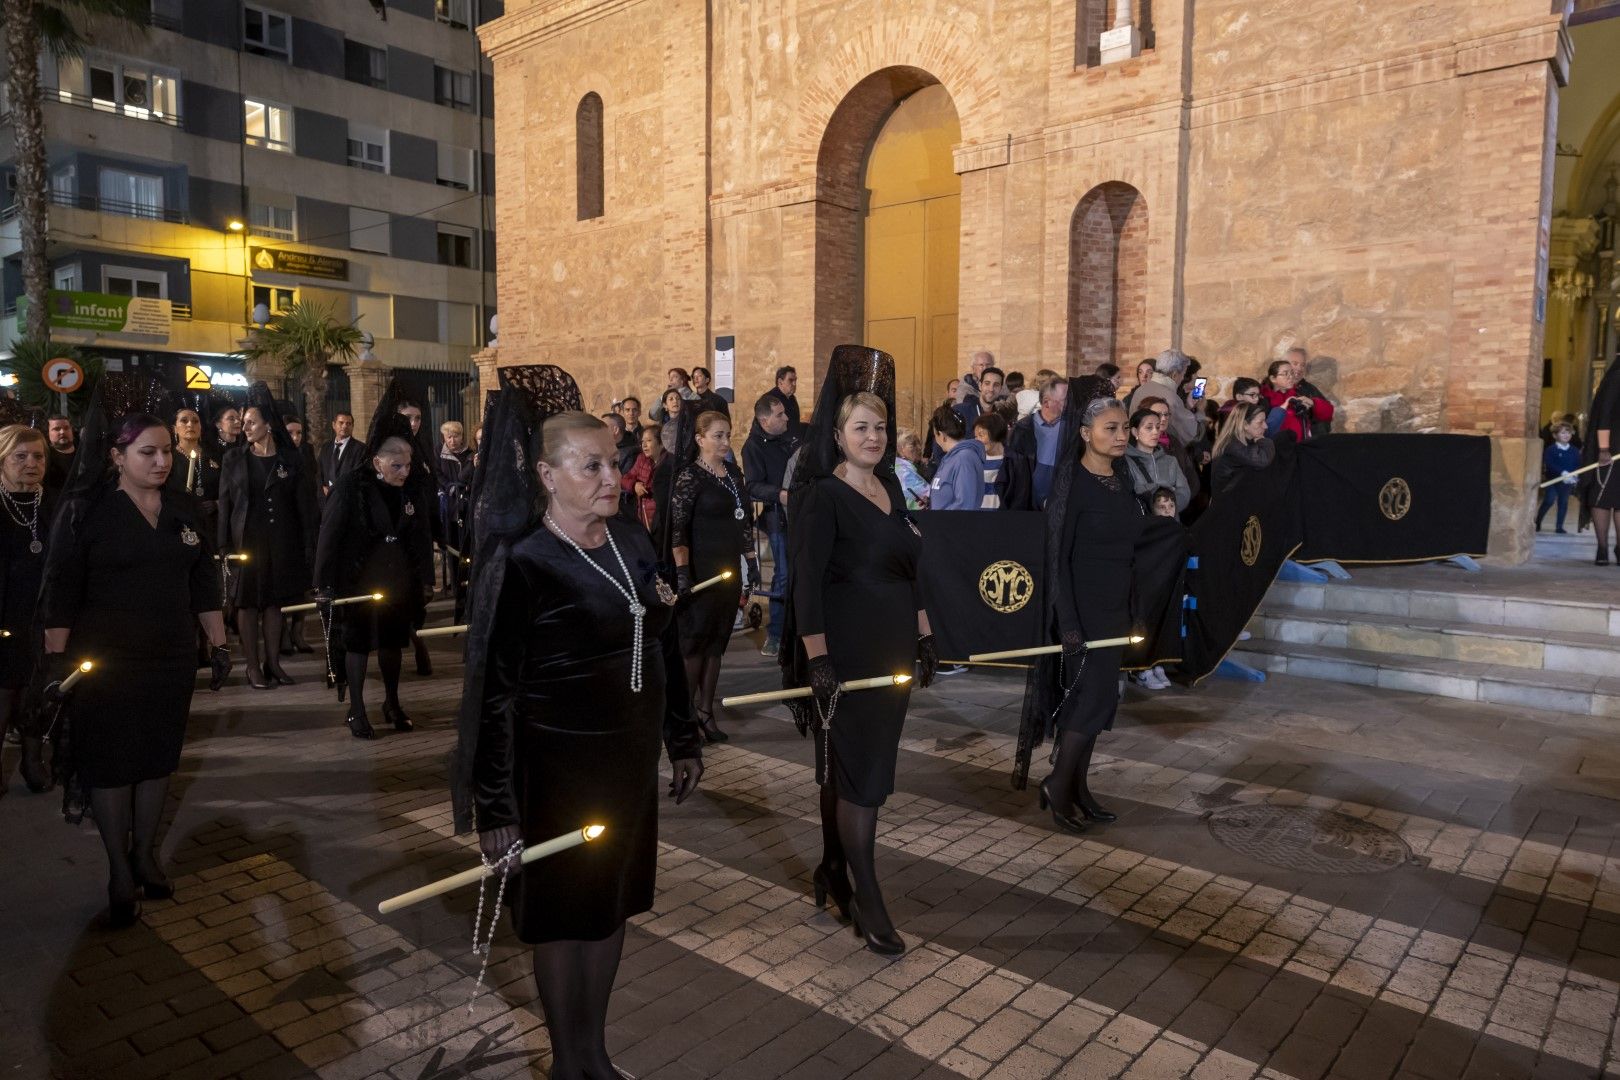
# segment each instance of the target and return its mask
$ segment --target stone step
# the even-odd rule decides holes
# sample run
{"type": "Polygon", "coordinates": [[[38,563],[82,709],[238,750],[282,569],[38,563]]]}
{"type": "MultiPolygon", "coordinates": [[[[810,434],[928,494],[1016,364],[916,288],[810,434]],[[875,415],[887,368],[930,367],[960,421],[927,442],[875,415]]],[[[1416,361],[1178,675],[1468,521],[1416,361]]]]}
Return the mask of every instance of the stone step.
{"type": "Polygon", "coordinates": [[[1255,638],[1239,644],[1230,655],[1233,660],[1273,673],[1503,705],[1548,710],[1613,722],[1598,726],[1620,735],[1620,680],[1588,673],[1541,671],[1495,664],[1406,655],[1392,655],[1351,648],[1284,642],[1255,638]]]}
{"type": "Polygon", "coordinates": [[[1274,602],[1269,596],[1248,627],[1255,637],[1279,643],[1317,645],[1358,650],[1390,656],[1408,656],[1479,663],[1554,673],[1581,673],[1620,679],[1620,651],[1609,634],[1529,627],[1485,625],[1453,620],[1304,609],[1274,602]]]}
{"type": "Polygon", "coordinates": [[[1620,590],[1599,587],[1620,583],[1620,569],[1611,569],[1615,581],[1594,577],[1593,589],[1574,597],[1563,592],[1493,591],[1490,580],[1460,580],[1456,589],[1406,588],[1338,581],[1321,584],[1273,583],[1265,602],[1305,611],[1386,616],[1488,627],[1518,628],[1600,635],[1620,636],[1620,590]]]}

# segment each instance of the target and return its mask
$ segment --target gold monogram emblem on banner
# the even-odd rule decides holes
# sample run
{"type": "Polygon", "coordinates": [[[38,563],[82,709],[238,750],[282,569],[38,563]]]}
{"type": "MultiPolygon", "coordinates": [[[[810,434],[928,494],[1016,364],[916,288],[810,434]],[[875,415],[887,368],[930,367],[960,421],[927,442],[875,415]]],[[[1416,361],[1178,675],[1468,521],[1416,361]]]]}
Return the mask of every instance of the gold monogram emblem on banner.
{"type": "Polygon", "coordinates": [[[1033,594],[1034,584],[1033,577],[1024,566],[1014,560],[1000,560],[989,565],[982,572],[979,579],[979,592],[984,602],[996,612],[1005,614],[1017,612],[1027,605],[1033,594]]]}
{"type": "Polygon", "coordinates": [[[1391,479],[1384,485],[1379,494],[1379,506],[1383,516],[1392,521],[1398,521],[1405,517],[1412,507],[1412,493],[1408,483],[1402,478],[1396,477],[1391,479]]]}
{"type": "Polygon", "coordinates": [[[1250,516],[1245,524],[1241,538],[1240,557],[1245,566],[1254,566],[1258,560],[1261,553],[1263,538],[1263,532],[1261,524],[1257,516],[1250,516]]]}

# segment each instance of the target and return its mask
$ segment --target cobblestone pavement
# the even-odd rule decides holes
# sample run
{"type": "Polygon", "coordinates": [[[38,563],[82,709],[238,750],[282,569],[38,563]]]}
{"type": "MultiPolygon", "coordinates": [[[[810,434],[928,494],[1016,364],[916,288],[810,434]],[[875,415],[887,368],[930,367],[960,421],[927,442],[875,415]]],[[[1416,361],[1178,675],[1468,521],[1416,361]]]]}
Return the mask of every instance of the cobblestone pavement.
{"type": "MultiPolygon", "coordinates": [[[[914,695],[895,795],[880,818],[880,874],[910,952],[891,962],[861,950],[847,926],[806,902],[820,843],[809,749],[778,710],[735,710],[723,721],[733,740],[709,749],[702,794],[662,815],[658,906],[631,925],[608,1038],[619,1065],[640,1078],[1129,1078],[1620,1077],[1620,859],[1615,722],[1289,679],[1130,695],[1116,730],[1100,739],[1095,789],[1121,818],[1080,838],[1057,833],[1008,781],[1022,677],[980,669],[914,695]]],[[[62,824],[56,796],[30,796],[16,777],[0,806],[0,1077],[144,1078],[292,1077],[415,1080],[543,1075],[547,1048],[524,953],[503,930],[481,996],[470,1008],[472,892],[381,918],[378,900],[469,865],[467,840],[451,835],[444,767],[460,673],[454,644],[438,645],[438,679],[407,678],[405,701],[418,730],[365,743],[349,738],[310,658],[292,664],[298,687],[199,694],[163,850],[178,887],[177,902],[148,904],[140,927],[103,931],[104,866],[93,827],[62,824]]],[[[771,687],[774,673],[739,634],[722,681],[729,693],[771,687]]]]}

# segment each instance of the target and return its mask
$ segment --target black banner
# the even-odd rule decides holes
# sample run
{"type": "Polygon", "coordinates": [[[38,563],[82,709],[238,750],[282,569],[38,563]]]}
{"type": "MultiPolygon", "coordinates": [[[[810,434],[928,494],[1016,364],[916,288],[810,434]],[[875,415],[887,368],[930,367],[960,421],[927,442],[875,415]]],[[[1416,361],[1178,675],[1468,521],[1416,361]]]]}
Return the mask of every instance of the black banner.
{"type": "Polygon", "coordinates": [[[1421,562],[1461,555],[1483,556],[1486,551],[1491,515],[1491,446],[1487,436],[1421,434],[1333,435],[1299,445],[1297,489],[1303,520],[1303,545],[1295,558],[1303,562],[1326,560],[1372,563],[1421,562]]]}
{"type": "Polygon", "coordinates": [[[1297,486],[1297,456],[1284,444],[1271,467],[1258,471],[1244,471],[1235,486],[1217,496],[1191,529],[1190,548],[1197,564],[1186,575],[1185,637],[1181,668],[1195,680],[1205,677],[1217,667],[1257,609],[1281,567],[1302,542],[1302,521],[1297,486]]]}
{"type": "Polygon", "coordinates": [[[976,512],[944,511],[914,514],[924,538],[920,574],[923,595],[940,658],[961,660],[973,653],[1030,647],[1048,643],[1041,624],[1044,605],[1042,586],[1045,514],[1038,512],[976,512]]]}
{"type": "Polygon", "coordinates": [[[298,251],[254,246],[251,250],[251,259],[254,267],[260,270],[308,278],[347,281],[349,277],[349,261],[344,258],[298,251]]]}

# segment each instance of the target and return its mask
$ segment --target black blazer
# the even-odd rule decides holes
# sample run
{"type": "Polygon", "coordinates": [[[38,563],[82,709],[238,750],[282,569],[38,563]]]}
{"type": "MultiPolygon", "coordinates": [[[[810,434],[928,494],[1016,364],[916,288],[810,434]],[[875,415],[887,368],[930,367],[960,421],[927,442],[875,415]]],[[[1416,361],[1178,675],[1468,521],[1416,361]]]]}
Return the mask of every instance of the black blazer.
{"type": "MultiPolygon", "coordinates": [[[[246,455],[252,451],[243,442],[227,450],[222,460],[219,496],[218,550],[225,552],[241,552],[250,502],[253,493],[249,492],[250,474],[246,455]]],[[[278,506],[297,508],[297,538],[302,548],[306,566],[314,557],[319,519],[312,488],[303,477],[301,455],[296,448],[276,454],[276,467],[271,470],[265,488],[274,495],[278,506]]]]}
{"type": "Polygon", "coordinates": [[[335,483],[345,473],[361,467],[370,457],[369,449],[363,441],[356,437],[349,440],[340,459],[336,453],[336,442],[324,444],[319,453],[319,474],[320,490],[323,499],[328,488],[335,483]]]}

